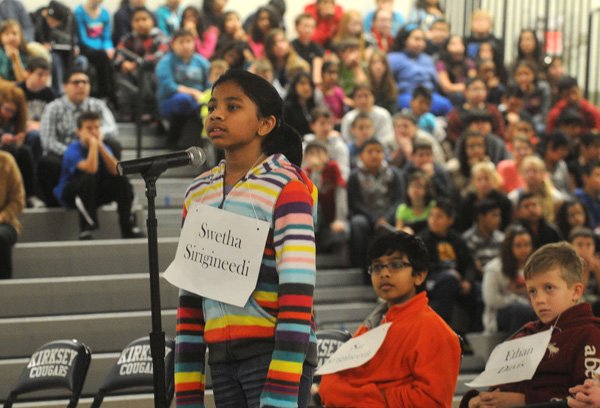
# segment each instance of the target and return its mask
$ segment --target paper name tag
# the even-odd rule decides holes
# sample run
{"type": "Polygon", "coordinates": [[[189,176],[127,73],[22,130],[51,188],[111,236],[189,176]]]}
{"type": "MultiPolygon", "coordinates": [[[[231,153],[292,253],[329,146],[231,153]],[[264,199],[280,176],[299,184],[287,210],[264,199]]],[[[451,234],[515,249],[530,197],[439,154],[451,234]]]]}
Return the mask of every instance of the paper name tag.
{"type": "Polygon", "coordinates": [[[265,221],[236,214],[196,202],[192,202],[182,229],[175,258],[164,273],[164,277],[173,285],[203,297],[240,307],[244,306],[256,286],[270,224],[265,221]]]}
{"type": "Polygon", "coordinates": [[[536,370],[547,350],[552,334],[552,328],[543,332],[504,342],[496,346],[492,352],[486,364],[485,370],[477,377],[473,381],[465,384],[470,387],[488,387],[497,385],[529,380],[534,376],[536,370]]]}
{"type": "Polygon", "coordinates": [[[388,331],[393,323],[385,323],[367,332],[360,336],[352,338],[339,347],[335,353],[316,371],[315,375],[322,375],[329,374],[363,365],[372,359],[383,343],[386,337],[388,331]]]}

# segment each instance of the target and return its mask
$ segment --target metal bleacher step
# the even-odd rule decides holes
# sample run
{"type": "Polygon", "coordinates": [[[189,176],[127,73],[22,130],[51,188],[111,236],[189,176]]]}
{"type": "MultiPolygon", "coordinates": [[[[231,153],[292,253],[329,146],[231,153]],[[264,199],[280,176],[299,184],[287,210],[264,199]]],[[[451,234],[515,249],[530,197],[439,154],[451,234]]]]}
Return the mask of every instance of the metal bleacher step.
{"type": "MultiPolygon", "coordinates": [[[[151,311],[132,312],[99,313],[91,314],[76,314],[57,316],[23,317],[0,319],[0,359],[22,357],[28,357],[41,345],[59,338],[77,339],[90,347],[92,351],[96,353],[119,352],[122,347],[132,340],[147,335],[151,328],[151,311]]],[[[162,310],[163,329],[168,336],[174,337],[176,315],[176,309],[162,310]]]]}
{"type": "MultiPolygon", "coordinates": [[[[0,318],[67,315],[74,312],[79,314],[90,313],[103,313],[146,310],[150,309],[149,290],[149,273],[139,273],[135,274],[105,275],[47,278],[13,279],[0,281],[0,305],[7,305],[0,308],[0,318]]],[[[335,303],[362,302],[375,302],[375,296],[371,288],[364,286],[347,286],[342,280],[338,285],[327,287],[316,286],[314,297],[316,305],[335,303]]],[[[160,284],[161,306],[166,309],[178,307],[178,289],[161,277],[160,284]]]]}
{"type": "MultiPolygon", "coordinates": [[[[119,352],[121,345],[126,344],[133,339],[146,335],[150,330],[151,326],[150,311],[138,311],[63,315],[56,316],[14,317],[0,319],[0,359],[23,357],[29,356],[41,345],[58,338],[71,338],[80,340],[96,352],[119,352]]],[[[352,302],[343,304],[324,304],[315,306],[315,314],[318,325],[322,322],[335,323],[357,320],[357,315],[361,320],[373,309],[373,302],[352,302]]],[[[174,336],[176,317],[176,309],[162,309],[162,326],[167,335],[174,336]]]]}
{"type": "MultiPolygon", "coordinates": [[[[18,243],[13,250],[13,277],[17,279],[28,278],[93,275],[118,274],[148,271],[147,239],[116,239],[110,240],[76,241],[29,243],[18,243]]],[[[159,267],[162,271],[169,265],[175,254],[178,238],[158,238],[159,267]]]]}
{"type": "MultiPolygon", "coordinates": [[[[155,204],[157,208],[176,208],[181,209],[183,205],[185,193],[192,180],[192,177],[182,178],[159,178],[156,184],[156,193],[155,204]]],[[[146,206],[145,189],[145,184],[143,179],[138,176],[130,177],[130,181],[133,187],[139,203],[145,207],[146,206]]]]}
{"type": "MultiPolygon", "coordinates": [[[[116,239],[81,241],[71,241],[18,243],[13,250],[13,275],[14,279],[117,274],[139,273],[148,271],[147,239],[116,239]]],[[[335,269],[324,273],[319,272],[317,278],[318,284],[328,286],[339,284],[350,285],[361,285],[364,279],[362,273],[359,269],[335,269]]],[[[159,270],[164,271],[173,259],[175,255],[179,236],[158,238],[159,258],[159,270]]],[[[321,257],[317,255],[317,269],[321,270],[321,257]]],[[[326,263],[331,264],[333,260],[329,258],[326,263]]],[[[340,258],[339,263],[343,264],[344,260],[340,258]]]]}
{"type": "MultiPolygon", "coordinates": [[[[144,126],[141,133],[142,137],[141,141],[142,149],[167,149],[167,139],[166,135],[161,135],[157,133],[156,129],[152,129],[146,126],[144,126]]],[[[137,147],[137,139],[135,123],[125,122],[118,123],[119,135],[119,140],[121,143],[123,150],[135,150],[137,147]]]]}
{"type": "MultiPolygon", "coordinates": [[[[77,211],[73,209],[57,208],[43,208],[39,209],[26,209],[20,218],[23,228],[22,233],[19,237],[19,242],[23,243],[30,242],[61,241],[77,240],[79,231],[79,216],[77,211]]],[[[121,236],[118,220],[118,214],[114,206],[106,206],[99,209],[98,213],[99,229],[93,232],[96,239],[114,239],[121,236]]],[[[158,237],[179,237],[182,210],[178,208],[158,208],[156,212],[158,223],[158,237]]],[[[143,209],[136,210],[137,223],[140,229],[144,232],[147,214],[143,209]]]]}

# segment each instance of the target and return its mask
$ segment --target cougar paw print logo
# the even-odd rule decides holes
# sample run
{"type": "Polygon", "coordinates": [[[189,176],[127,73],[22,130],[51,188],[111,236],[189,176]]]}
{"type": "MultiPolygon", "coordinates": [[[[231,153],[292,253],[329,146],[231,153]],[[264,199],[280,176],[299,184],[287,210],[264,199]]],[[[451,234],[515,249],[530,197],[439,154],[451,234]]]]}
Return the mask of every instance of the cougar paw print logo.
{"type": "Polygon", "coordinates": [[[553,357],[555,355],[559,352],[559,348],[557,347],[555,343],[549,343],[548,347],[547,348],[549,352],[549,357],[553,357]]]}

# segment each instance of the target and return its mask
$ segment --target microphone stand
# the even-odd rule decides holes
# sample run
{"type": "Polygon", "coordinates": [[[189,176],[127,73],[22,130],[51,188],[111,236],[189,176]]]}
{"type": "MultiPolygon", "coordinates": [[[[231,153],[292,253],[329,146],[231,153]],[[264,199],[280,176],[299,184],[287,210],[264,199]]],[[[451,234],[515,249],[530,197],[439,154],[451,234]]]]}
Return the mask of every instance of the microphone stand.
{"type": "Polygon", "coordinates": [[[166,159],[156,159],[149,168],[142,174],[146,187],[145,194],[148,202],[146,223],[147,229],[150,282],[150,290],[152,325],[152,330],[149,334],[150,344],[153,366],[154,398],[154,404],[155,408],[166,408],[165,361],[164,363],[165,351],[165,334],[162,330],[159,278],[157,222],[155,208],[155,200],[157,193],[156,186],[156,182],[159,176],[168,168],[166,159]]]}

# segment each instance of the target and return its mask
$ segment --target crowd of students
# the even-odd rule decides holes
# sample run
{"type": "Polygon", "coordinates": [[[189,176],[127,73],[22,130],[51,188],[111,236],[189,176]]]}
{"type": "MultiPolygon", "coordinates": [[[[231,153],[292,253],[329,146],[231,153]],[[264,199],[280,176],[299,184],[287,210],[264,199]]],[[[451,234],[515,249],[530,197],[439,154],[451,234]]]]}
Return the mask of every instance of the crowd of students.
{"type": "MultiPolygon", "coordinates": [[[[547,56],[535,30],[523,29],[515,40],[517,55],[510,65],[505,65],[504,40],[493,35],[493,16],[485,10],[473,11],[469,37],[454,35],[439,0],[417,1],[408,17],[396,11],[392,0],[377,0],[369,13],[344,9],[333,0],[319,0],[307,5],[291,27],[284,27],[285,1],[272,0],[247,17],[227,8],[226,0],[203,1],[202,7],[182,7],[179,0],[169,0],[156,10],[148,10],[144,0],[124,0],[112,18],[100,0],[87,0],[73,9],[55,0],[29,17],[18,0],[11,0],[11,13],[0,25],[0,116],[2,163],[0,190],[11,204],[0,207],[1,250],[9,254],[20,226],[15,218],[24,206],[63,205],[80,209],[80,239],[89,239],[97,225],[96,208],[106,201],[117,201],[122,235],[126,238],[141,236],[131,217],[131,184],[112,170],[122,151],[115,119],[130,120],[138,103],[145,121],[152,122],[160,117],[168,122],[168,139],[172,145],[189,143],[183,135],[190,125],[197,144],[207,135],[201,124],[210,113],[211,87],[230,68],[245,69],[269,81],[282,99],[283,120],[302,135],[304,150],[302,167],[318,191],[318,214],[315,235],[317,252],[335,252],[348,245],[352,265],[372,271],[373,256],[368,256],[369,243],[394,230],[421,237],[429,254],[428,273],[415,284],[426,288],[429,305],[456,331],[514,332],[539,312],[528,300],[527,285],[526,265],[532,253],[546,244],[568,240],[583,259],[581,296],[600,314],[600,259],[596,254],[600,224],[600,108],[584,99],[577,79],[566,74],[561,55],[547,56]],[[457,322],[456,308],[469,318],[457,322]]],[[[10,277],[10,256],[2,256],[1,272],[0,277],[10,277]]],[[[399,253],[414,262],[405,249],[392,248],[374,258],[399,253]]]]}

